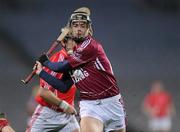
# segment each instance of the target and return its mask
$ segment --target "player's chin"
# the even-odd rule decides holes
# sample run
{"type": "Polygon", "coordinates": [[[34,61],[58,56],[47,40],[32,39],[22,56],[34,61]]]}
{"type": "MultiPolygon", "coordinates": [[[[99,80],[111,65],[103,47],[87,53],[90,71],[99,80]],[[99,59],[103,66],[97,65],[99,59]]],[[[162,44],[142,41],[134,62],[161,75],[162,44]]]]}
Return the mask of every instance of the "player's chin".
{"type": "Polygon", "coordinates": [[[79,33],[75,36],[78,38],[80,38],[84,37],[84,34],[83,33],[79,33]]]}

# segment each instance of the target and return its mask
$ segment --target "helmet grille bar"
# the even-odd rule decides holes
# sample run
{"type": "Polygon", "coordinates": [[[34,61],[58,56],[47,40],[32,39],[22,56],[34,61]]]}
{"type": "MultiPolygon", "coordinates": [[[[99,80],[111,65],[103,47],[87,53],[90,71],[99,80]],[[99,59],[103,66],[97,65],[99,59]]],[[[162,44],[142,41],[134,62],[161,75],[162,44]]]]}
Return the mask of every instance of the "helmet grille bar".
{"type": "Polygon", "coordinates": [[[91,21],[88,15],[84,14],[84,11],[83,14],[79,12],[77,13],[72,14],[70,19],[70,23],[74,21],[85,21],[89,23],[91,23],[91,21]]]}

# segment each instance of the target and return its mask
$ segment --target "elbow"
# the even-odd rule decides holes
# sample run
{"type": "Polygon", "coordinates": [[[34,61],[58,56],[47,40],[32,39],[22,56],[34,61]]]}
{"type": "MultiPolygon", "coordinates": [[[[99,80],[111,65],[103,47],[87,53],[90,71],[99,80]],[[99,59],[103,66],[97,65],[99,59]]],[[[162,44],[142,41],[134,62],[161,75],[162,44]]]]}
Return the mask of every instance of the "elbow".
{"type": "Polygon", "coordinates": [[[61,92],[63,93],[67,93],[69,89],[67,89],[69,88],[65,89],[61,92]]]}
{"type": "Polygon", "coordinates": [[[55,86],[53,87],[62,93],[67,93],[69,89],[68,86],[64,85],[63,87],[61,86],[55,86]]]}
{"type": "Polygon", "coordinates": [[[50,70],[53,70],[55,72],[59,72],[63,73],[67,71],[62,67],[57,67],[53,69],[50,70]]]}
{"type": "Polygon", "coordinates": [[[62,72],[62,70],[60,69],[53,69],[54,72],[62,72]]]}

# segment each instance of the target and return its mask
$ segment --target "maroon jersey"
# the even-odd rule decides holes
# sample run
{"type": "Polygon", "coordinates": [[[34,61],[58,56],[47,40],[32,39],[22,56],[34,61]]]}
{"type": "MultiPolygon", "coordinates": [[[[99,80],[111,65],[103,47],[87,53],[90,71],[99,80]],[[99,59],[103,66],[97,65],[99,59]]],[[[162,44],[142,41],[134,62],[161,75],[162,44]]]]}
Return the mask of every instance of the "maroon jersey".
{"type": "Polygon", "coordinates": [[[77,45],[77,46],[73,54],[67,58],[67,59],[72,67],[75,70],[72,77],[73,80],[80,92],[80,95],[81,99],[93,100],[107,98],[119,94],[119,88],[118,88],[116,80],[114,76],[110,62],[107,57],[100,43],[96,42],[92,37],[87,37],[85,41],[82,43],[77,45]]]}

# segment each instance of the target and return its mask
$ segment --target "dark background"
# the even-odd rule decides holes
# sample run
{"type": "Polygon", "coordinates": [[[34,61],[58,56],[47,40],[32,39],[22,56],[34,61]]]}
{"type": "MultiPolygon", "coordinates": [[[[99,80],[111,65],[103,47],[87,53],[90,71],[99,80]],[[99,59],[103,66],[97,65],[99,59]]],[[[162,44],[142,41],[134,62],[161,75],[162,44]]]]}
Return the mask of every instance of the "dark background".
{"type": "Polygon", "coordinates": [[[115,74],[123,96],[124,96],[126,106],[129,131],[134,132],[147,132],[147,124],[146,119],[141,110],[141,104],[145,95],[149,90],[151,82],[155,80],[162,80],[166,87],[173,97],[177,112],[173,120],[173,132],[179,132],[180,128],[178,125],[180,121],[179,109],[180,109],[179,97],[180,89],[180,21],[179,0],[99,0],[97,1],[87,0],[16,0],[0,0],[0,87],[0,111],[5,112],[13,127],[19,132],[25,131],[27,114],[26,113],[26,104],[31,92],[31,87],[38,83],[38,78],[34,78],[28,85],[24,85],[19,81],[23,78],[30,72],[37,57],[44,51],[49,48],[51,44],[58,36],[61,28],[66,25],[69,17],[74,10],[82,6],[86,6],[90,8],[92,13],[91,18],[93,23],[94,37],[103,44],[103,46],[112,64],[113,68],[115,74]]]}

